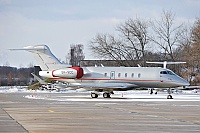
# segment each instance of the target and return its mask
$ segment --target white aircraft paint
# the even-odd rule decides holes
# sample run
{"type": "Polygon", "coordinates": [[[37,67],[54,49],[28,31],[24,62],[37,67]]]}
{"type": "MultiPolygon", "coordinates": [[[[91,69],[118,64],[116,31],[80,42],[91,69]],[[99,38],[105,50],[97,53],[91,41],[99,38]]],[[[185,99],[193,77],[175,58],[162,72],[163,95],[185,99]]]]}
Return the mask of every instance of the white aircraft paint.
{"type": "MultiPolygon", "coordinates": [[[[165,68],[155,67],[104,67],[106,66],[100,67],[76,67],[69,65],[61,64],[59,60],[52,54],[48,46],[44,45],[37,45],[33,46],[29,46],[22,49],[11,49],[14,50],[24,50],[28,51],[32,53],[39,64],[42,70],[39,74],[44,77],[49,78],[60,81],[68,82],[70,84],[67,86],[77,89],[84,88],[85,90],[92,91],[91,96],[93,98],[97,98],[99,93],[100,92],[104,92],[103,97],[108,99],[113,92],[114,91],[123,91],[132,90],[138,88],[163,88],[163,89],[190,85],[187,81],[180,77],[170,70],[165,68]]],[[[170,88],[168,92],[169,94],[167,98],[172,99],[170,88]]]]}

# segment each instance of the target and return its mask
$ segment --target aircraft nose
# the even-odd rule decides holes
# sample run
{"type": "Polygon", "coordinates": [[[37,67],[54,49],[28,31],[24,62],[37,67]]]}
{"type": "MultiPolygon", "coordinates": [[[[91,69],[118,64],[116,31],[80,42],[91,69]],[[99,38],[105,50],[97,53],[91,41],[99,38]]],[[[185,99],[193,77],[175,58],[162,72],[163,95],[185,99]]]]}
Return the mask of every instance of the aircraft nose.
{"type": "Polygon", "coordinates": [[[179,82],[180,85],[183,86],[189,86],[191,84],[189,82],[184,79],[181,78],[179,82]]]}

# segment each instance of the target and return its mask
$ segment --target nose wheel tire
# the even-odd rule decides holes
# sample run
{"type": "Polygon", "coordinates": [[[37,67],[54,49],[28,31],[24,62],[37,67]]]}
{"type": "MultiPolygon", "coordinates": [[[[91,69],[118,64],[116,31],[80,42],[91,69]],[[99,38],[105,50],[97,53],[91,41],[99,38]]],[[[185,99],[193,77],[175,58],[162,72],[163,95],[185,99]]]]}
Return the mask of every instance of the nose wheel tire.
{"type": "Polygon", "coordinates": [[[173,99],[172,95],[168,95],[167,98],[168,99],[173,99]]]}

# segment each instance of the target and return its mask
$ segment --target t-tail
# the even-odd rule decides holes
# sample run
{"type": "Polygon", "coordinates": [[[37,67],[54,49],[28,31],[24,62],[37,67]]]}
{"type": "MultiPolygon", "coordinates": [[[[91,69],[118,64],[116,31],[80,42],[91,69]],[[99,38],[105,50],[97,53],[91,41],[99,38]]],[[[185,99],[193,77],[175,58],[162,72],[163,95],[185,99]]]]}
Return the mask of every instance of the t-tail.
{"type": "Polygon", "coordinates": [[[70,65],[62,64],[52,53],[47,45],[37,45],[33,46],[29,46],[25,47],[22,49],[9,49],[12,50],[25,50],[32,53],[34,56],[39,66],[41,67],[42,71],[46,71],[49,70],[49,71],[63,68],[70,67],[72,66],[70,65]]]}

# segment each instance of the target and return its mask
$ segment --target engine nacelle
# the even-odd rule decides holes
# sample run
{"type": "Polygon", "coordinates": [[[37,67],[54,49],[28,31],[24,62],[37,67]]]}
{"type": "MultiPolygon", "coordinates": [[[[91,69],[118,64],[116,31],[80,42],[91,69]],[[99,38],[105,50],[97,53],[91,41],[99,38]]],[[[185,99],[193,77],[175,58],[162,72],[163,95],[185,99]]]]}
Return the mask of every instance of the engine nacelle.
{"type": "Polygon", "coordinates": [[[52,75],[53,77],[57,77],[68,78],[73,79],[77,78],[78,79],[82,77],[83,75],[83,69],[80,67],[72,67],[68,68],[56,70],[54,70],[52,71],[52,75]]]}

